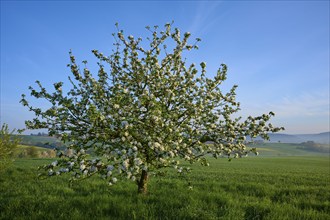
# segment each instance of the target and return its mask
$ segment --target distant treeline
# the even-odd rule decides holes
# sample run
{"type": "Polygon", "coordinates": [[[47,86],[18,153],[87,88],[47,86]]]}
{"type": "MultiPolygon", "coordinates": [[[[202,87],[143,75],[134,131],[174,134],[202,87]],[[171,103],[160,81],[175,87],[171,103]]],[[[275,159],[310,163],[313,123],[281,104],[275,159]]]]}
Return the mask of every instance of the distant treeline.
{"type": "Polygon", "coordinates": [[[306,142],[305,142],[298,144],[297,149],[302,149],[304,150],[316,152],[329,153],[330,149],[329,146],[322,144],[316,143],[313,141],[308,141],[306,142]]]}
{"type": "Polygon", "coordinates": [[[31,133],[30,135],[33,136],[48,136],[48,134],[43,132],[40,132],[36,134],[31,133]]]}

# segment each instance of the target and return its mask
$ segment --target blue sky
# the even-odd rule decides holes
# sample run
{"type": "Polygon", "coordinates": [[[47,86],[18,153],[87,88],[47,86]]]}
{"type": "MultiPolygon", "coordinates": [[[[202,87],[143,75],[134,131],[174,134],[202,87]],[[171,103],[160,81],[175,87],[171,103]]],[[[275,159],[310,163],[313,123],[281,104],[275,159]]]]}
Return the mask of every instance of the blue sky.
{"type": "Polygon", "coordinates": [[[106,54],[110,54],[113,41],[111,34],[116,31],[114,23],[118,22],[127,35],[144,37],[147,33],[145,26],[162,25],[172,21],[182,32],[189,31],[193,38],[201,38],[200,49],[187,54],[188,61],[199,63],[203,61],[207,63],[208,76],[212,77],[221,63],[228,64],[228,78],[223,89],[228,90],[232,84],[238,84],[237,98],[241,103],[241,116],[256,115],[273,111],[277,114],[272,121],[276,126],[285,126],[287,134],[329,132],[329,1],[107,1],[1,1],[1,123],[8,123],[11,128],[23,128],[25,120],[30,119],[34,116],[18,102],[22,93],[29,94],[28,87],[38,80],[49,89],[53,83],[60,81],[66,82],[70,71],[66,66],[69,62],[68,50],[72,50],[78,60],[88,60],[92,64],[95,60],[90,51],[95,48],[106,54]]]}

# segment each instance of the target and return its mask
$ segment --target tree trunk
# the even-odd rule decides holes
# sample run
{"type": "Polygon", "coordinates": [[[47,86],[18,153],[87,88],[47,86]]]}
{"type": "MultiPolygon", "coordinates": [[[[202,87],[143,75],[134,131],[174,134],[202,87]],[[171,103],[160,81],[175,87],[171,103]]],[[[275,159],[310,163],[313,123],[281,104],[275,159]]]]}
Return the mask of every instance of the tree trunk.
{"type": "Polygon", "coordinates": [[[147,194],[147,189],[148,175],[147,171],[143,170],[142,171],[141,177],[139,182],[138,180],[138,193],[141,194],[147,194]]]}

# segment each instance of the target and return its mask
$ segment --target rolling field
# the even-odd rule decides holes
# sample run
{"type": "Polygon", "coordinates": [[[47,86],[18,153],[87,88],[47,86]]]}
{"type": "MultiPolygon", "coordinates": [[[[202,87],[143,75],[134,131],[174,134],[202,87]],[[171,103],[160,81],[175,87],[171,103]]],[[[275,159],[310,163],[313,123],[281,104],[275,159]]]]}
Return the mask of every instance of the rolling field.
{"type": "Polygon", "coordinates": [[[323,146],[329,148],[328,154],[323,152],[324,153],[318,152],[308,151],[301,149],[299,149],[299,145],[288,143],[265,143],[261,144],[258,144],[254,146],[260,154],[260,157],[273,157],[294,156],[329,156],[330,151],[330,147],[329,145],[325,145],[323,146]]]}
{"type": "Polygon", "coordinates": [[[198,164],[192,166],[193,172],[185,176],[179,176],[170,170],[165,177],[151,177],[149,185],[149,192],[147,196],[138,195],[136,185],[132,182],[125,181],[111,187],[107,186],[105,181],[96,177],[91,179],[79,182],[70,187],[66,176],[38,181],[36,167],[53,160],[41,159],[17,159],[12,167],[0,175],[0,219],[282,219],[330,219],[330,190],[329,157],[295,156],[297,157],[253,157],[234,160],[229,162],[225,159],[210,159],[210,167],[203,167],[198,164]],[[191,184],[192,189],[188,189],[191,184]]]}

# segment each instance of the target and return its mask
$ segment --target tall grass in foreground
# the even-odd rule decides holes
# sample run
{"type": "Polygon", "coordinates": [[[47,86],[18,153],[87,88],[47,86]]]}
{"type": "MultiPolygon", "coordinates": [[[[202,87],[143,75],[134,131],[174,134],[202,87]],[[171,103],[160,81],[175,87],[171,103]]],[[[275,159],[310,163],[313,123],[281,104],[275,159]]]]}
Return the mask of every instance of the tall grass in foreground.
{"type": "Polygon", "coordinates": [[[33,159],[17,160],[12,168],[0,176],[0,219],[283,219],[330,219],[330,190],[329,157],[284,157],[282,158],[245,158],[229,162],[225,159],[210,160],[210,167],[194,165],[192,174],[181,177],[171,171],[164,177],[152,177],[150,183],[148,196],[138,195],[136,185],[132,182],[127,181],[110,187],[101,179],[95,178],[77,183],[70,187],[66,177],[38,180],[36,167],[49,161],[40,159],[33,159]],[[192,190],[187,186],[193,186],[192,190]]]}

